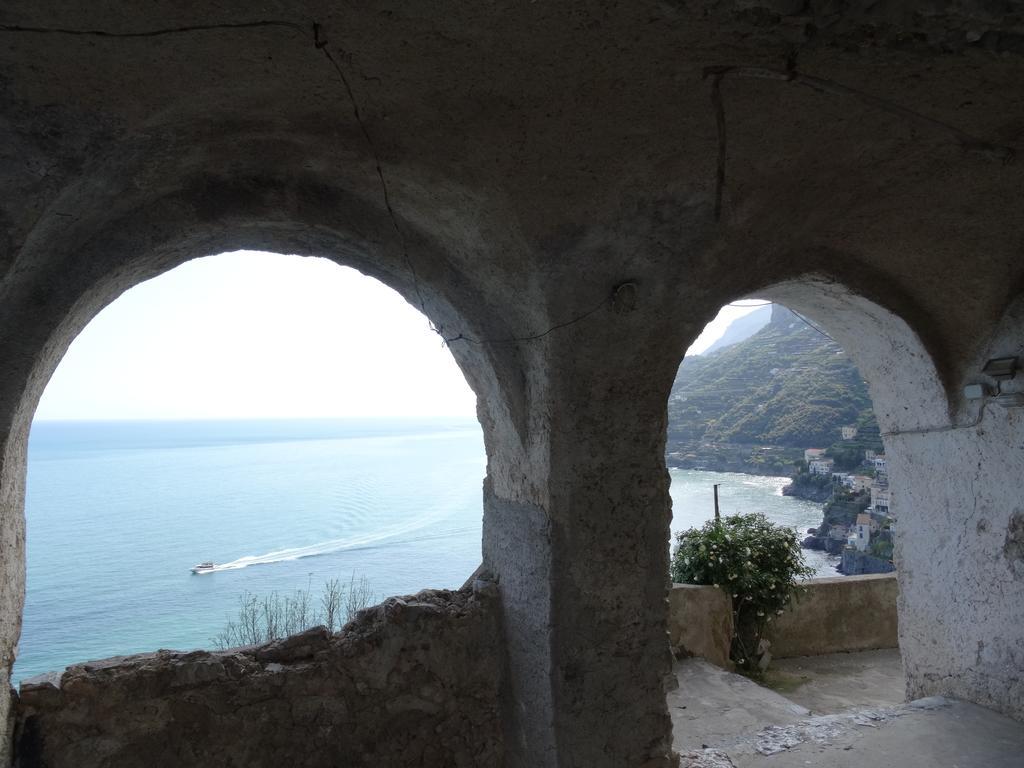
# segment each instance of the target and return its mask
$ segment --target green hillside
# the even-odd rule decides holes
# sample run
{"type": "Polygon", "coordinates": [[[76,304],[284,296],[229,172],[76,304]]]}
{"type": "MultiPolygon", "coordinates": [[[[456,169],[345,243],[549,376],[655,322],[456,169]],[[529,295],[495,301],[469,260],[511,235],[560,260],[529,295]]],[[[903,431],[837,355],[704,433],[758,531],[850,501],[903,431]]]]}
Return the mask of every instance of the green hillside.
{"type": "MultiPolygon", "coordinates": [[[[840,440],[840,427],[858,423],[861,431],[855,444],[845,443],[852,457],[864,447],[880,446],[867,387],[853,363],[840,347],[785,308],[775,304],[770,322],[753,336],[708,355],[688,357],[679,368],[669,401],[668,453],[673,466],[705,466],[711,469],[738,469],[735,462],[778,465],[773,471],[788,472],[805,447],[829,447],[840,440]]],[[[747,466],[746,472],[760,468],[747,466]]]]}

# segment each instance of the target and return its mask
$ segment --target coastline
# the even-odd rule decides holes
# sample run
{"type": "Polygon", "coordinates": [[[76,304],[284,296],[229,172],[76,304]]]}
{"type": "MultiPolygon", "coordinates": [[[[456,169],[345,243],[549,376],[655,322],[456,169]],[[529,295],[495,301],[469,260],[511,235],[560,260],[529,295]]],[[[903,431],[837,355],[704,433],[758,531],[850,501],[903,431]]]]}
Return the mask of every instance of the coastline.
{"type": "MultiPolygon", "coordinates": [[[[714,514],[713,485],[719,485],[721,513],[726,514],[741,512],[763,512],[773,522],[795,529],[802,540],[810,528],[820,524],[822,517],[821,503],[781,495],[781,489],[788,479],[784,476],[759,474],[748,472],[724,472],[707,469],[696,470],[685,467],[670,467],[672,482],[673,512],[672,531],[674,536],[684,529],[703,526],[714,514]]],[[[824,552],[804,549],[804,560],[814,568],[818,577],[835,577],[839,559],[824,552]]]]}
{"type": "Polygon", "coordinates": [[[671,469],[743,474],[758,476],[783,477],[791,477],[794,469],[793,463],[771,462],[758,461],[750,453],[744,458],[733,457],[725,458],[719,455],[702,456],[700,457],[680,456],[678,450],[666,454],[666,466],[671,469]]]}

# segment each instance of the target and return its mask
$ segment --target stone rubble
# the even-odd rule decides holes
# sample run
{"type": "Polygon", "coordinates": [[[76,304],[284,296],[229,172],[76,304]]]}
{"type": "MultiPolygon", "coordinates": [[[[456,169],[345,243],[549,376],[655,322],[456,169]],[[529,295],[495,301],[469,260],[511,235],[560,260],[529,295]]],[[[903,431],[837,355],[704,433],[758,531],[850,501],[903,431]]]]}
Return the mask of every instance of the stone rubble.
{"type": "Polygon", "coordinates": [[[706,748],[701,750],[689,751],[680,755],[680,763],[679,768],[735,768],[735,764],[725,752],[717,749],[706,748]]]}

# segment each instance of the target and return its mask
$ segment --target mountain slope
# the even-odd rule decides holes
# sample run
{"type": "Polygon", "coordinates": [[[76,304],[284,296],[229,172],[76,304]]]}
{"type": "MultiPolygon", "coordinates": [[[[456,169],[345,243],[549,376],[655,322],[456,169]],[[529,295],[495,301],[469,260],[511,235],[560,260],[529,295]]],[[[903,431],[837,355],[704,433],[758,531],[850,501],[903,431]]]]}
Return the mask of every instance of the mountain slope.
{"type": "Polygon", "coordinates": [[[839,440],[842,425],[861,424],[864,432],[878,436],[866,385],[844,350],[784,307],[773,305],[770,323],[752,336],[709,355],[688,357],[680,367],[669,399],[668,452],[695,454],[699,464],[701,448],[713,444],[766,445],[792,449],[829,446],[839,440]]]}
{"type": "Polygon", "coordinates": [[[706,356],[721,349],[749,338],[770,322],[772,311],[772,305],[760,308],[737,319],[729,324],[723,335],[700,354],[706,356]]]}

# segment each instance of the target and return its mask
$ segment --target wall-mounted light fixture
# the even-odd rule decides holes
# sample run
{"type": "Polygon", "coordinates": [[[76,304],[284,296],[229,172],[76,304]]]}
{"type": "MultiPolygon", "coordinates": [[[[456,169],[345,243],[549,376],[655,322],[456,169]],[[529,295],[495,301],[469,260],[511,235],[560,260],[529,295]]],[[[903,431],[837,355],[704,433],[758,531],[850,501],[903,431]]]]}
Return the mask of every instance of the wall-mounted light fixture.
{"type": "Polygon", "coordinates": [[[982,370],[982,373],[1000,381],[1014,378],[1016,373],[1017,361],[1017,357],[1006,357],[988,360],[982,370]]]}

